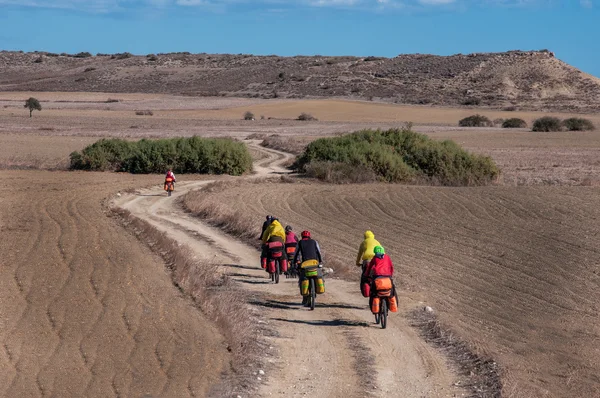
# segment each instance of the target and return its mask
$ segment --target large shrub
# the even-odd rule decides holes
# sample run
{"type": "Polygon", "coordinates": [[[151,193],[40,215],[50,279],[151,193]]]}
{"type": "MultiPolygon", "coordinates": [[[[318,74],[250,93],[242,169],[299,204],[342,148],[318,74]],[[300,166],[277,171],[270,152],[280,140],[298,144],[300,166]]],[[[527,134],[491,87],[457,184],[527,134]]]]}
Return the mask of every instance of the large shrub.
{"type": "Polygon", "coordinates": [[[488,127],[493,126],[492,121],[488,117],[477,114],[478,115],[473,115],[460,120],[459,122],[459,126],[464,127],[488,127]]]}
{"type": "Polygon", "coordinates": [[[545,132],[562,131],[562,124],[561,120],[555,117],[546,116],[535,120],[533,124],[532,131],[539,132],[545,132]]]}
{"type": "Polygon", "coordinates": [[[587,119],[581,118],[571,118],[563,120],[564,127],[569,131],[588,131],[593,130],[596,128],[591,121],[587,119]]]}
{"type": "Polygon", "coordinates": [[[527,123],[522,119],[518,118],[512,118],[505,120],[502,124],[502,128],[523,128],[527,127],[527,123]]]}
{"type": "Polygon", "coordinates": [[[203,173],[240,175],[252,169],[252,158],[245,145],[230,139],[209,139],[197,137],[181,138],[155,140],[142,140],[134,142],[117,139],[103,139],[87,147],[81,152],[73,152],[70,156],[72,169],[93,170],[102,171],[109,170],[136,173],[162,173],[171,166],[176,173],[203,173]]]}
{"type": "MultiPolygon", "coordinates": [[[[309,144],[304,152],[297,159],[295,167],[300,171],[331,182],[352,181],[353,178],[343,178],[354,173],[364,176],[370,174],[374,179],[392,182],[412,181],[416,179],[422,179],[445,185],[478,185],[488,183],[500,173],[493,161],[488,157],[471,154],[452,141],[435,141],[424,135],[416,133],[408,129],[392,129],[387,131],[364,130],[340,137],[319,139],[309,144]]],[[[362,181],[364,177],[357,178],[362,181]]]]}

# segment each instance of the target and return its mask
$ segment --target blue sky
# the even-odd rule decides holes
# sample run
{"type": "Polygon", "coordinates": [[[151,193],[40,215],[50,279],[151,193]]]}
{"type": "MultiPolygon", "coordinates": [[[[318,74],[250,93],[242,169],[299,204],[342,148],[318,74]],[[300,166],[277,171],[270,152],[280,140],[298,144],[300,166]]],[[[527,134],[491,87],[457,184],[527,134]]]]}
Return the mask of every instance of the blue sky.
{"type": "Polygon", "coordinates": [[[371,55],[392,57],[404,53],[426,53],[442,55],[461,53],[540,49],[551,49],[558,58],[600,78],[600,0],[296,0],[0,0],[0,49],[32,51],[111,53],[128,51],[137,54],[184,51],[195,53],[237,53],[295,55],[371,55]]]}

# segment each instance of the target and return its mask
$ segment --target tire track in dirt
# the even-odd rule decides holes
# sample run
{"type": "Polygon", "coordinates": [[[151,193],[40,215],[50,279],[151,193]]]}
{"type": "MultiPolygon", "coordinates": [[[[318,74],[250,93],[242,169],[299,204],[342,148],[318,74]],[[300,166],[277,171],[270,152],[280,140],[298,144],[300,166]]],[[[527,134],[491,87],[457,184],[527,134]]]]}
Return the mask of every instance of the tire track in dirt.
{"type": "Polygon", "coordinates": [[[104,214],[101,200],[117,189],[148,184],[150,177],[117,176],[103,173],[66,173],[3,171],[0,175],[0,199],[3,204],[0,216],[3,238],[0,242],[0,249],[5,254],[0,271],[0,366],[0,397],[35,397],[56,396],[65,397],[100,396],[105,397],[150,396],[174,397],[206,396],[211,386],[217,382],[229,355],[218,332],[174,287],[161,262],[119,225],[104,214]],[[11,181],[20,181],[15,187],[11,181]]]}
{"type": "MultiPolygon", "coordinates": [[[[260,390],[260,396],[299,396],[312,395],[334,397],[388,396],[402,391],[402,397],[450,397],[465,391],[452,386],[456,378],[441,355],[422,341],[404,318],[393,316],[387,331],[382,331],[372,326],[373,318],[365,303],[365,299],[357,295],[357,286],[344,281],[327,279],[327,293],[319,297],[316,311],[308,311],[299,305],[300,300],[296,280],[284,280],[278,285],[270,284],[265,273],[258,265],[258,252],[181,211],[176,204],[177,197],[192,189],[200,188],[209,182],[180,183],[172,198],[157,194],[158,190],[142,190],[136,195],[124,196],[116,201],[116,205],[125,209],[182,243],[190,246],[197,256],[222,263],[222,270],[258,296],[254,305],[267,308],[270,326],[280,337],[269,337],[279,353],[274,372],[260,390]],[[377,361],[373,364],[375,375],[369,374],[369,356],[374,356],[377,361]]],[[[260,178],[271,173],[280,173],[286,171],[277,165],[287,161],[288,156],[268,149],[269,157],[256,167],[257,174],[250,178],[260,178]]],[[[283,205],[292,205],[290,201],[283,205]]]]}

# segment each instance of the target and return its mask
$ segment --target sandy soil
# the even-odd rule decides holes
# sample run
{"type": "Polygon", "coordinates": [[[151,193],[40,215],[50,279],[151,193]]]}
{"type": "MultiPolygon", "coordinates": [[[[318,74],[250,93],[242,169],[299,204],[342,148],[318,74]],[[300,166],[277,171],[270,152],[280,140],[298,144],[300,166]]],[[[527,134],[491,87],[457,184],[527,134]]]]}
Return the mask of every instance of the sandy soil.
{"type": "MultiPolygon", "coordinates": [[[[600,160],[600,133],[536,133],[495,129],[462,129],[454,126],[465,110],[387,105],[333,101],[311,102],[211,99],[191,103],[172,96],[130,94],[36,93],[46,107],[29,119],[19,94],[0,93],[0,168],[52,168],[65,166],[70,153],[102,137],[228,136],[240,139],[254,133],[311,139],[364,128],[400,126],[405,119],[420,123],[414,128],[436,139],[452,138],[470,150],[490,154],[502,168],[505,186],[467,189],[372,185],[343,187],[322,185],[284,184],[276,191],[254,184],[228,190],[216,199],[261,220],[266,213],[277,214],[296,227],[314,230],[329,254],[344,261],[351,260],[364,228],[373,228],[399,264],[403,285],[401,313],[425,301],[433,306],[447,324],[481,351],[492,354],[503,365],[507,397],[600,397],[598,338],[599,267],[598,220],[600,160]],[[246,109],[270,117],[292,118],[307,110],[321,119],[318,123],[280,119],[240,121],[246,109]],[[513,185],[593,185],[589,187],[512,187],[513,185]],[[154,117],[134,115],[137,107],[156,110],[154,117]],[[106,98],[124,99],[117,103],[102,103],[106,98]]],[[[226,359],[219,336],[196,309],[182,298],[164,271],[164,264],[103,214],[101,200],[117,190],[148,185],[153,178],[103,174],[1,170],[0,246],[4,254],[0,275],[0,396],[204,396],[226,359]]],[[[256,308],[267,309],[270,323],[283,332],[272,344],[283,352],[276,367],[287,370],[267,375],[261,394],[277,396],[283,387],[297,381],[295,395],[307,394],[303,384],[349,396],[407,391],[413,396],[449,396],[462,393],[451,385],[457,379],[437,352],[424,345],[400,314],[391,318],[392,349],[381,341],[355,285],[328,279],[328,293],[319,299],[322,306],[312,314],[299,308],[294,282],[285,281],[279,286],[264,285],[264,275],[253,263],[256,253],[181,213],[171,202],[157,197],[135,197],[130,207],[145,218],[204,253],[215,253],[205,238],[218,236],[229,249],[220,259],[230,265],[223,269],[257,294],[256,308]],[[297,357],[306,327],[333,365],[316,365],[305,351],[297,357]],[[356,363],[370,363],[378,377],[375,386],[357,376],[356,363]],[[346,384],[334,378],[336,370],[348,376],[346,384]]],[[[518,116],[529,120],[537,115],[515,112],[500,114],[471,110],[494,117],[518,116]]],[[[265,173],[273,159],[267,157],[260,161],[265,173]]]]}
{"type": "MultiPolygon", "coordinates": [[[[273,285],[259,265],[258,252],[181,211],[175,199],[193,189],[201,188],[206,182],[179,184],[175,196],[168,198],[155,189],[141,191],[136,195],[124,195],[116,203],[181,242],[191,247],[198,256],[223,263],[223,271],[264,298],[253,304],[267,308],[270,326],[279,332],[279,337],[272,339],[272,344],[278,348],[279,359],[274,370],[260,390],[260,396],[286,396],[297,397],[309,395],[329,397],[391,396],[402,390],[402,397],[450,397],[466,393],[454,384],[459,377],[450,371],[445,358],[422,340],[404,317],[392,314],[387,331],[383,331],[373,323],[373,318],[362,297],[356,294],[356,285],[340,280],[327,280],[327,293],[319,297],[315,312],[300,307],[301,297],[298,292],[297,280],[284,280],[278,285],[273,285]]],[[[260,178],[273,173],[286,172],[276,164],[286,163],[288,157],[269,150],[270,156],[254,167],[257,172],[252,178],[260,178]]],[[[409,306],[406,302],[400,311],[407,311],[409,306]]]]}
{"type": "Polygon", "coordinates": [[[136,177],[110,174],[25,171],[1,171],[0,176],[1,222],[0,245],[3,255],[0,273],[0,397],[173,397],[206,396],[210,387],[218,381],[229,355],[219,334],[195,307],[183,297],[173,285],[162,263],[105,214],[101,200],[116,190],[144,186],[157,181],[155,176],[136,177]]]}

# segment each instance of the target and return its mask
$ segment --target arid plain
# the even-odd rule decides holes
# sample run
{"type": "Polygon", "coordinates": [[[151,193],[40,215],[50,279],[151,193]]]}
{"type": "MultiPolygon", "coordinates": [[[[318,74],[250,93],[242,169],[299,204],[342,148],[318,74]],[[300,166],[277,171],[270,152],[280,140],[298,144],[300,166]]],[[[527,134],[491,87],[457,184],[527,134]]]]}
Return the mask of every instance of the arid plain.
{"type": "MultiPolygon", "coordinates": [[[[482,356],[494,359],[500,366],[504,397],[584,397],[600,395],[599,328],[600,249],[598,220],[600,215],[600,132],[533,133],[526,129],[458,128],[457,120],[477,112],[494,118],[521,117],[529,123],[541,113],[382,104],[366,101],[197,98],[164,95],[92,93],[20,93],[0,92],[0,164],[2,212],[2,259],[0,299],[0,362],[3,368],[0,394],[7,396],[203,396],[209,393],[228,361],[226,343],[199,311],[172,284],[163,263],[106,213],[106,199],[117,193],[160,184],[163,177],[65,171],[69,154],[102,137],[149,138],[199,135],[237,138],[279,136],[293,147],[316,138],[367,128],[389,128],[414,122],[414,129],[437,139],[453,139],[471,151],[490,155],[502,169],[501,179],[493,187],[461,188],[373,184],[336,186],[302,180],[291,183],[238,181],[210,194],[199,191],[197,205],[235,212],[259,224],[266,213],[275,214],[298,229],[309,228],[320,241],[326,256],[338,264],[351,265],[363,231],[370,227],[395,259],[404,302],[399,318],[424,305],[432,305],[442,324],[482,356]],[[32,94],[42,102],[43,110],[30,117],[22,104],[32,94]],[[294,121],[301,112],[311,113],[319,121],[294,121]],[[245,111],[252,111],[258,120],[241,120],[245,111]],[[137,116],[136,110],[152,110],[154,116],[137,116]]],[[[435,384],[452,379],[452,363],[448,361],[449,373],[434,371],[435,384]]],[[[437,367],[445,363],[432,353],[421,352],[437,367]]],[[[434,389],[437,396],[452,396],[452,388],[434,389]]],[[[600,116],[587,115],[599,126],[600,116]]],[[[347,397],[358,392],[342,390],[347,397]]],[[[345,278],[357,277],[350,270],[345,278]]]]}

